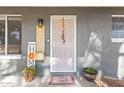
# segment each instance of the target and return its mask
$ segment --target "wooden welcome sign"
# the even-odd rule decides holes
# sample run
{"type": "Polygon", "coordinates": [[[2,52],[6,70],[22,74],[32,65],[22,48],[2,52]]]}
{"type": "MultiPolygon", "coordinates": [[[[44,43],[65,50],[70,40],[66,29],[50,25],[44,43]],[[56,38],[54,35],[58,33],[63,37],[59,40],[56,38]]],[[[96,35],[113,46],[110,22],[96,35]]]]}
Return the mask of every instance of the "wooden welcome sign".
{"type": "Polygon", "coordinates": [[[43,60],[44,58],[44,53],[45,47],[44,49],[45,41],[45,27],[42,22],[39,22],[43,20],[42,19],[38,22],[38,25],[36,25],[36,60],[43,60]]]}

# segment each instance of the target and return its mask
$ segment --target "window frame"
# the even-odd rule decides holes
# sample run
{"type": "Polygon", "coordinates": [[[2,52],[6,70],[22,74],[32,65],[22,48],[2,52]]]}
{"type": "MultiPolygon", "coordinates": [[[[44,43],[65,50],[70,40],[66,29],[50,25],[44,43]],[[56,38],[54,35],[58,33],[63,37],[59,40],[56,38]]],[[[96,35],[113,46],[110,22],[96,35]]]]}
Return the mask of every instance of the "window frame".
{"type": "MultiPolygon", "coordinates": [[[[5,53],[4,54],[0,54],[0,59],[21,59],[22,55],[22,53],[18,54],[13,54],[15,53],[11,54],[8,54],[8,17],[14,16],[12,17],[17,16],[15,17],[19,16],[22,17],[22,15],[20,14],[0,14],[0,16],[4,16],[5,18],[4,17],[5,23],[5,53]]],[[[21,33],[22,33],[22,32],[21,31],[21,33]]],[[[22,38],[21,39],[22,41],[22,38]]]]}
{"type": "MultiPolygon", "coordinates": [[[[112,28],[112,30],[111,35],[111,42],[116,43],[117,43],[121,42],[119,43],[124,42],[124,37],[122,38],[116,37],[118,38],[112,37],[112,33],[114,32],[112,28]]],[[[111,15],[111,23],[112,21],[112,18],[124,18],[124,15],[111,15]]],[[[113,22],[111,25],[111,28],[113,24],[113,22]]],[[[120,31],[116,32],[119,33],[119,32],[120,31]]],[[[119,22],[118,25],[119,27],[119,22]]]]}

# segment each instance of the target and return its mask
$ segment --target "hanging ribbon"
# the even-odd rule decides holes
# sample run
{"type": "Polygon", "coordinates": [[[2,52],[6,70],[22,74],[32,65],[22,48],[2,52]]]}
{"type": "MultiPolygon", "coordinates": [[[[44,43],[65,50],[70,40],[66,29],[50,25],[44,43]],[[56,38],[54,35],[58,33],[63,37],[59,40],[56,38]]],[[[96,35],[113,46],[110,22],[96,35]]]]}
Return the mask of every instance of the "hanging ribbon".
{"type": "Polygon", "coordinates": [[[61,36],[63,44],[65,43],[64,30],[64,17],[62,17],[62,36],[61,36]]]}

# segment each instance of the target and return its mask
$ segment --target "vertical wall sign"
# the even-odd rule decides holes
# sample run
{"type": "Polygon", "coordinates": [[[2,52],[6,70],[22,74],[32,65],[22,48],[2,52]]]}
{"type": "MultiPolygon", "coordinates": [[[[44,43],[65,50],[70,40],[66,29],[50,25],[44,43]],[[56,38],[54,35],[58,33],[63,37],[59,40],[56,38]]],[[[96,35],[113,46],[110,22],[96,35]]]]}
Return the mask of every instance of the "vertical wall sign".
{"type": "Polygon", "coordinates": [[[27,61],[27,66],[30,67],[35,67],[35,56],[36,46],[36,42],[28,42],[28,51],[27,58],[28,56],[27,61]]]}
{"type": "Polygon", "coordinates": [[[36,60],[43,60],[44,58],[44,52],[45,48],[44,50],[45,44],[45,26],[43,24],[43,19],[38,19],[38,24],[36,26],[36,60]]]}
{"type": "Polygon", "coordinates": [[[43,24],[43,19],[38,19],[38,25],[36,27],[36,45],[37,47],[36,52],[44,52],[44,43],[45,37],[44,39],[45,35],[45,26],[43,24]]]}

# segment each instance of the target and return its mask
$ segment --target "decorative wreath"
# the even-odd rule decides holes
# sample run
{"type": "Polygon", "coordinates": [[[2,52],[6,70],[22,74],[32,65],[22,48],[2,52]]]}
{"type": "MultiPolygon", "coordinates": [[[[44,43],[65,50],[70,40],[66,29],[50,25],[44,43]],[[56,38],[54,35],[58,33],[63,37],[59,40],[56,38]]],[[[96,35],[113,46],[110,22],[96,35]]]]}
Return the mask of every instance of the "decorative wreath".
{"type": "Polygon", "coordinates": [[[35,60],[35,53],[34,52],[30,52],[28,56],[29,60],[35,60]]]}

